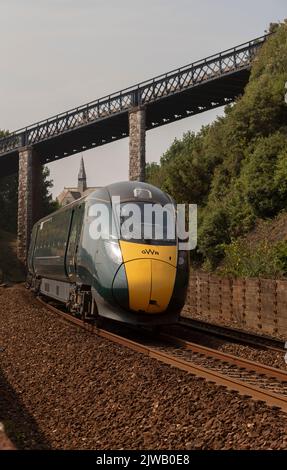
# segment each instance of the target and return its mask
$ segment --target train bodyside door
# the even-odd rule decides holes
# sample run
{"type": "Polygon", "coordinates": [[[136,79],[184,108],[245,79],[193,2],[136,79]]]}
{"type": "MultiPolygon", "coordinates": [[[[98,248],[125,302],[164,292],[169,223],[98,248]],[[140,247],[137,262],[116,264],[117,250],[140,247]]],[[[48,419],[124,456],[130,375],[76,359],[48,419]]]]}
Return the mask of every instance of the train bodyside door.
{"type": "Polygon", "coordinates": [[[66,256],[66,269],[70,282],[76,282],[77,274],[77,254],[81,235],[84,212],[85,207],[83,203],[80,205],[75,207],[73,212],[70,231],[67,249],[66,256]]]}

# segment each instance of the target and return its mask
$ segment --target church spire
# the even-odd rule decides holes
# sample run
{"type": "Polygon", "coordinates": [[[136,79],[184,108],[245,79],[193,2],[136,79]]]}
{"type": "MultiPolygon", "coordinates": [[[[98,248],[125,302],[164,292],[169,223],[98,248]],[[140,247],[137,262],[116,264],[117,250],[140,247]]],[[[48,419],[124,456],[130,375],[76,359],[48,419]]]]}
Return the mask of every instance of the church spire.
{"type": "Polygon", "coordinates": [[[78,186],[79,192],[83,193],[87,188],[87,181],[85,169],[83,157],[81,157],[81,161],[80,166],[78,177],[78,186]]]}

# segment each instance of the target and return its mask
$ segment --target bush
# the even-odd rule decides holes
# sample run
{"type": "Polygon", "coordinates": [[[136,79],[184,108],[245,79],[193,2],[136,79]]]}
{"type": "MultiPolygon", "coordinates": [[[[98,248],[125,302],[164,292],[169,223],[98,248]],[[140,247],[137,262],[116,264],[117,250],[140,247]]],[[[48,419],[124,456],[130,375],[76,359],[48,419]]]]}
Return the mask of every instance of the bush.
{"type": "Polygon", "coordinates": [[[249,244],[247,244],[245,240],[234,240],[231,244],[223,246],[225,256],[223,265],[219,268],[219,272],[223,275],[228,275],[236,277],[265,277],[269,278],[280,277],[287,274],[287,242],[279,242],[273,245],[265,240],[260,242],[256,246],[249,244]]]}
{"type": "Polygon", "coordinates": [[[203,215],[203,221],[198,232],[198,250],[204,257],[208,266],[214,268],[222,258],[224,254],[223,244],[230,242],[229,235],[229,221],[226,211],[219,207],[214,209],[208,213],[203,215]]]}
{"type": "Polygon", "coordinates": [[[282,241],[277,243],[274,247],[274,254],[276,265],[280,268],[282,275],[286,276],[287,274],[287,243],[286,241],[282,241]]]}
{"type": "Polygon", "coordinates": [[[282,163],[277,172],[277,178],[275,177],[276,173],[277,161],[278,155],[286,153],[284,151],[287,147],[287,140],[286,135],[278,132],[266,137],[260,137],[254,144],[254,148],[247,157],[247,160],[242,172],[242,179],[245,184],[247,201],[253,209],[256,216],[261,217],[269,217],[276,214],[283,208],[282,199],[278,185],[278,178],[283,182],[283,172],[281,171],[282,163]]]}

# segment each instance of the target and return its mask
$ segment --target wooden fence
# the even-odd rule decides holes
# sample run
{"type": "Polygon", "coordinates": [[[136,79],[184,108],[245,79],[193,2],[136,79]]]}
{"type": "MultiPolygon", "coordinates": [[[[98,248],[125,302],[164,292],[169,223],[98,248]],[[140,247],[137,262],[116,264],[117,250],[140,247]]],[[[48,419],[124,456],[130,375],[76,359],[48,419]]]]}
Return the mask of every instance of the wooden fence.
{"type": "Polygon", "coordinates": [[[200,317],[215,322],[227,322],[233,323],[242,328],[250,328],[268,334],[274,334],[287,335],[287,280],[276,280],[255,278],[245,279],[225,278],[218,276],[201,273],[192,273],[190,279],[190,284],[185,309],[183,314],[188,314],[197,318],[200,317]]]}

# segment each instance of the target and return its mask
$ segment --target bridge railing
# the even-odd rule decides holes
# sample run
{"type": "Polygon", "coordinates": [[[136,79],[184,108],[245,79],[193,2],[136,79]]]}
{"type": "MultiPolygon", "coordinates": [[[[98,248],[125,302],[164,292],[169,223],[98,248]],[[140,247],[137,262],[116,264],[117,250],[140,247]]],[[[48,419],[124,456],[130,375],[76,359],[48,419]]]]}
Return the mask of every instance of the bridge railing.
{"type": "Polygon", "coordinates": [[[75,108],[14,132],[0,140],[0,155],[24,146],[31,145],[81,127],[86,126],[106,117],[126,111],[135,106],[144,105],[210,80],[249,66],[254,56],[265,40],[268,35],[266,35],[198,61],[156,77],[89,103],[85,105],[75,108]]]}
{"type": "Polygon", "coordinates": [[[252,44],[240,49],[234,48],[230,54],[230,50],[225,53],[221,53],[214,57],[205,59],[197,64],[192,64],[192,67],[187,67],[181,68],[172,74],[168,74],[160,79],[156,79],[150,84],[141,89],[140,100],[141,105],[157,99],[199,84],[203,82],[229,73],[249,65],[257,50],[262,43],[261,42],[252,44]]]}

